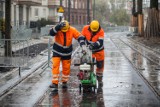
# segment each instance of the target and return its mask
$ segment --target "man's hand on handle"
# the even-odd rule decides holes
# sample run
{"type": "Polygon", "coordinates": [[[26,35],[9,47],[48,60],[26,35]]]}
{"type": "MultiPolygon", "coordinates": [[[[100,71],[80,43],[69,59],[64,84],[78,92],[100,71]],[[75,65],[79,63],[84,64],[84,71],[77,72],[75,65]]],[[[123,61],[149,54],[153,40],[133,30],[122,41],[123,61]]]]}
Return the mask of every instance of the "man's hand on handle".
{"type": "Polygon", "coordinates": [[[61,22],[55,26],[55,30],[57,31],[61,30],[62,27],[66,26],[66,23],[65,22],[61,22]]]}
{"type": "Polygon", "coordinates": [[[82,45],[82,53],[85,54],[86,54],[87,50],[87,49],[86,45],[82,45]]]}

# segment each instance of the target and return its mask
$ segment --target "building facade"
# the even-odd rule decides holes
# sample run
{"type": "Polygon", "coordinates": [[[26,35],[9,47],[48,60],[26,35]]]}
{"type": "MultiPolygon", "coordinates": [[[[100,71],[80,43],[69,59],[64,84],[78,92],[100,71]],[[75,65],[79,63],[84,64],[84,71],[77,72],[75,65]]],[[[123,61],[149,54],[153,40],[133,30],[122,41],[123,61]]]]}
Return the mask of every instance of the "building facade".
{"type": "MultiPolygon", "coordinates": [[[[70,8],[70,23],[76,25],[83,25],[88,23],[87,20],[87,16],[88,18],[87,13],[87,0],[71,0],[70,8]]],[[[69,5],[68,0],[65,0],[66,3],[64,3],[65,5],[65,10],[64,17],[65,19],[69,19],[68,17],[69,11],[68,12],[69,5]]],[[[91,20],[93,16],[92,13],[93,15],[92,4],[92,0],[89,0],[89,19],[91,20]]]]}
{"type": "MultiPolygon", "coordinates": [[[[87,24],[87,0],[70,0],[70,2],[69,4],[69,0],[62,0],[62,7],[64,8],[63,19],[68,20],[69,18],[69,13],[70,15],[70,23],[76,25],[82,25],[87,24]],[[69,7],[70,9],[70,14],[69,11],[69,7]]],[[[59,18],[57,10],[60,5],[60,0],[48,0],[49,14],[48,19],[49,19],[56,23],[59,22],[59,18]]],[[[89,14],[91,21],[92,19],[92,13],[93,15],[92,6],[92,0],[89,0],[89,14]]]]}
{"type": "MultiPolygon", "coordinates": [[[[57,10],[60,5],[60,0],[12,0],[11,9],[11,24],[12,26],[21,27],[21,26],[26,27],[31,27],[34,23],[35,25],[36,21],[42,18],[49,20],[55,23],[57,23],[59,22],[59,18],[57,10]]],[[[70,23],[73,24],[78,25],[82,25],[87,24],[87,2],[88,0],[70,0],[70,4],[69,5],[69,0],[62,0],[62,7],[64,8],[63,19],[68,20],[69,18],[69,12],[70,14],[70,23]],[[69,6],[70,8],[70,13],[68,10],[69,6]]],[[[5,18],[5,0],[0,0],[0,18],[6,19],[5,18]]],[[[89,0],[89,15],[90,17],[88,18],[92,19],[92,0],[89,0]]]]}
{"type": "Polygon", "coordinates": [[[30,26],[30,22],[33,20],[34,22],[34,19],[32,15],[33,11],[34,11],[32,6],[40,6],[42,5],[42,1],[40,0],[12,0],[11,9],[11,25],[14,26],[18,27],[21,26],[28,27],[30,26]]]}

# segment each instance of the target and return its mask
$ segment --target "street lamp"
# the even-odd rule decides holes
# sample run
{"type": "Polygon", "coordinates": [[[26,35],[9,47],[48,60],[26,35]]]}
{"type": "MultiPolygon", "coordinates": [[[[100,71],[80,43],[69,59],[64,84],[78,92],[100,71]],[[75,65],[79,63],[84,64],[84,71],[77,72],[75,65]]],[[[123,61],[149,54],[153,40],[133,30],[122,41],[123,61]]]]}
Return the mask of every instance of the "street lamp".
{"type": "Polygon", "coordinates": [[[91,23],[90,22],[90,10],[88,9],[90,9],[89,5],[90,7],[89,0],[87,0],[87,24],[91,23]]]}
{"type": "Polygon", "coordinates": [[[71,4],[71,0],[68,0],[68,22],[70,22],[70,12],[71,4]]]}
{"type": "Polygon", "coordinates": [[[93,7],[93,19],[95,19],[95,0],[94,0],[93,7]]]}
{"type": "MultiPolygon", "coordinates": [[[[61,22],[62,18],[62,16],[59,16],[59,22],[61,22]]],[[[62,6],[62,0],[60,0],[60,6],[62,6]]]]}

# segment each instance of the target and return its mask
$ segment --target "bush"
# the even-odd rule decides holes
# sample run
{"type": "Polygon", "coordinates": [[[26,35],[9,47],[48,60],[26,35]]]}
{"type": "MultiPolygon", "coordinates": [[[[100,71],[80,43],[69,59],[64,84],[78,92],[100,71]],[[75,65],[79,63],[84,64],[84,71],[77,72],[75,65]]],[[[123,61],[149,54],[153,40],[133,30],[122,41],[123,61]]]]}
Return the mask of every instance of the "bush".
{"type": "Polygon", "coordinates": [[[43,27],[47,25],[53,24],[53,22],[49,20],[47,20],[43,18],[39,20],[38,19],[37,24],[38,29],[40,32],[41,27],[43,27]]]}

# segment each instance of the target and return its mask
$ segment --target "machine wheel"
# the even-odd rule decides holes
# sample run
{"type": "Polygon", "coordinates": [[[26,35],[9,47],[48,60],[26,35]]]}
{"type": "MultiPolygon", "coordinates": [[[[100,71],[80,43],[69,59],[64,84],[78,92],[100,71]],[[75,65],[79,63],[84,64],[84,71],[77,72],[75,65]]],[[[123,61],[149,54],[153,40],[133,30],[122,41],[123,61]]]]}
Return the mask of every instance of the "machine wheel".
{"type": "Polygon", "coordinates": [[[98,85],[98,80],[96,80],[96,85],[92,88],[94,89],[94,93],[97,93],[98,85]]]}
{"type": "Polygon", "coordinates": [[[96,86],[93,87],[93,91],[95,94],[96,90],[96,86]]]}

